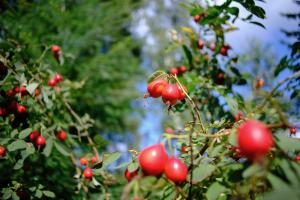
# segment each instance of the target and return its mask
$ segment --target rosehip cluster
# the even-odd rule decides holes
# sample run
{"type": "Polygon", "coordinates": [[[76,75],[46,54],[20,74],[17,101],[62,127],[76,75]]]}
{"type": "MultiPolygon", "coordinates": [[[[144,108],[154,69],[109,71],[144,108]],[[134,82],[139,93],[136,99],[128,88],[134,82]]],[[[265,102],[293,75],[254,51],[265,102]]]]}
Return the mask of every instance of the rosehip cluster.
{"type": "Polygon", "coordinates": [[[175,183],[181,183],[186,181],[188,170],[187,166],[179,159],[175,157],[171,157],[169,158],[167,153],[163,145],[161,144],[157,144],[151,146],[144,149],[139,156],[139,163],[142,170],[145,175],[155,176],[159,176],[165,173],[166,177],[171,181],[175,183]]]}
{"type": "Polygon", "coordinates": [[[56,73],[53,78],[52,78],[48,80],[48,84],[50,87],[54,87],[60,82],[64,79],[63,78],[60,74],[56,73]]]}
{"type": "Polygon", "coordinates": [[[38,148],[42,148],[46,145],[46,141],[44,137],[36,130],[35,130],[31,132],[29,136],[29,138],[38,148]]]}
{"type": "Polygon", "coordinates": [[[21,114],[25,113],[27,109],[26,106],[20,104],[15,101],[11,101],[13,102],[9,102],[7,106],[5,107],[0,108],[0,115],[1,117],[5,117],[9,115],[11,113],[21,114]]]}
{"type": "Polygon", "coordinates": [[[184,93],[183,91],[178,84],[171,84],[166,81],[167,80],[162,79],[158,79],[148,84],[147,88],[148,92],[144,97],[146,98],[150,96],[151,97],[155,98],[162,97],[163,102],[167,105],[175,105],[177,102],[177,100],[181,100],[185,99],[187,90],[184,86],[182,86],[185,91],[184,93]]]}
{"type": "Polygon", "coordinates": [[[187,71],[187,67],[183,65],[182,66],[174,67],[170,69],[169,73],[173,75],[181,75],[187,71]]]}
{"type": "Polygon", "coordinates": [[[89,180],[91,180],[93,176],[93,173],[92,168],[91,170],[88,166],[89,162],[91,162],[93,164],[97,163],[98,160],[96,156],[94,156],[90,158],[82,157],[80,159],[80,164],[84,166],[87,166],[84,171],[83,173],[85,178],[89,180]]]}

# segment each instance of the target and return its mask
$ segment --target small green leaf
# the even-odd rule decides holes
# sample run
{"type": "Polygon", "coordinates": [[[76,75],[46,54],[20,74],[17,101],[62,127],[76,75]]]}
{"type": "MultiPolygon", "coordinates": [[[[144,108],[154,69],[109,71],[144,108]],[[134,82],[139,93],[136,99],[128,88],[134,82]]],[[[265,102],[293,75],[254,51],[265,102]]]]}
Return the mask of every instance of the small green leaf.
{"type": "Polygon", "coordinates": [[[134,163],[129,164],[128,169],[129,172],[133,172],[137,170],[139,166],[140,165],[136,162],[132,162],[134,163]]]}
{"type": "Polygon", "coordinates": [[[193,66],[193,57],[191,52],[187,46],[185,45],[182,46],[182,47],[185,54],[188,60],[190,66],[193,66]]]}
{"type": "Polygon", "coordinates": [[[96,186],[100,186],[101,184],[96,180],[97,179],[93,177],[92,180],[92,181],[95,187],[96,186]]]}
{"type": "Polygon", "coordinates": [[[103,162],[104,166],[106,166],[112,163],[120,158],[121,154],[122,153],[116,152],[108,154],[106,154],[104,155],[103,162]]]}
{"type": "Polygon", "coordinates": [[[33,83],[29,84],[26,88],[26,89],[29,93],[29,94],[33,95],[36,88],[38,87],[38,83],[33,83]]]}
{"type": "Polygon", "coordinates": [[[239,12],[239,9],[236,7],[227,7],[226,9],[229,13],[233,15],[238,16],[239,12]]]}
{"type": "Polygon", "coordinates": [[[57,142],[54,142],[54,144],[57,150],[62,154],[66,156],[69,156],[70,154],[70,150],[64,145],[57,142]]]}
{"type": "Polygon", "coordinates": [[[262,168],[258,165],[256,164],[254,164],[252,165],[245,170],[242,175],[244,177],[242,178],[247,178],[252,176],[253,175],[258,173],[261,172],[262,168]]]}
{"type": "Polygon", "coordinates": [[[300,144],[299,139],[290,138],[283,135],[276,135],[277,140],[277,144],[282,150],[286,152],[289,151],[299,151],[300,149],[300,144]]]}
{"type": "Polygon", "coordinates": [[[148,81],[146,82],[150,83],[155,80],[161,78],[162,78],[167,74],[163,71],[161,70],[157,70],[159,71],[156,71],[148,77],[148,81]]]}
{"type": "Polygon", "coordinates": [[[207,190],[206,195],[208,200],[214,200],[218,199],[219,196],[227,190],[226,187],[225,187],[219,183],[218,182],[214,182],[212,185],[211,184],[207,190]]]}
{"type": "Polygon", "coordinates": [[[7,146],[8,151],[12,152],[13,151],[20,150],[18,149],[23,149],[27,147],[27,143],[23,140],[17,140],[13,142],[7,146]]]}
{"type": "Polygon", "coordinates": [[[46,190],[42,192],[44,193],[43,194],[48,197],[51,198],[55,198],[55,194],[51,191],[46,190]]]}
{"type": "Polygon", "coordinates": [[[41,198],[43,194],[41,190],[36,190],[35,197],[40,198],[41,198]]]}
{"type": "Polygon", "coordinates": [[[193,182],[200,182],[207,178],[208,177],[213,173],[216,168],[214,165],[206,164],[200,164],[202,165],[198,165],[198,167],[196,167],[193,171],[193,182]]]}
{"type": "Polygon", "coordinates": [[[53,139],[49,137],[48,139],[47,137],[46,144],[47,144],[44,149],[43,152],[43,154],[47,157],[49,157],[52,151],[53,147],[53,139]]]}
{"type": "Polygon", "coordinates": [[[123,163],[114,168],[114,169],[118,169],[123,168],[128,166],[131,162],[127,162],[123,163]]]}
{"type": "Polygon", "coordinates": [[[32,129],[30,128],[29,128],[22,130],[19,134],[19,139],[23,139],[29,136],[29,135],[32,131],[32,129]]]}

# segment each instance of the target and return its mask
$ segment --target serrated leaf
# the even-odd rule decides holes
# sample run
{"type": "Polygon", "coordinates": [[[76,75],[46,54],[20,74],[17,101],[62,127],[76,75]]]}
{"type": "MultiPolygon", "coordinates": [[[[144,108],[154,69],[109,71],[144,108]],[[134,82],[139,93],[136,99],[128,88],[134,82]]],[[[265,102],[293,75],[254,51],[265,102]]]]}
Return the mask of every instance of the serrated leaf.
{"type": "Polygon", "coordinates": [[[58,151],[62,154],[66,156],[69,156],[70,154],[70,150],[64,145],[57,142],[54,142],[54,145],[58,151]]]}
{"type": "Polygon", "coordinates": [[[43,192],[44,195],[50,198],[55,198],[55,194],[51,191],[45,190],[43,192]]]}
{"type": "Polygon", "coordinates": [[[13,142],[7,146],[8,151],[12,152],[13,151],[20,150],[18,149],[23,149],[27,147],[27,143],[23,140],[17,140],[13,142]]]}
{"type": "Polygon", "coordinates": [[[140,165],[136,162],[134,162],[128,165],[128,170],[129,172],[133,172],[137,170],[139,166],[140,165]]]}
{"type": "Polygon", "coordinates": [[[227,190],[226,187],[217,182],[214,182],[212,185],[211,184],[207,190],[206,195],[208,200],[214,200],[218,199],[219,196],[227,190]]]}
{"type": "Polygon", "coordinates": [[[216,168],[214,165],[206,164],[200,164],[202,165],[198,165],[198,167],[196,167],[193,171],[193,182],[200,182],[207,178],[208,177],[213,173],[216,168]]]}
{"type": "Polygon", "coordinates": [[[120,158],[121,154],[120,152],[113,152],[115,153],[105,154],[103,160],[103,165],[106,166],[114,162],[120,158]]]}
{"type": "Polygon", "coordinates": [[[46,139],[46,144],[47,144],[44,149],[43,152],[43,154],[47,157],[49,157],[52,151],[53,147],[53,139],[49,137],[49,138],[46,139]]]}
{"type": "Polygon", "coordinates": [[[166,75],[167,74],[163,71],[161,70],[157,70],[159,71],[156,71],[148,77],[148,81],[146,82],[150,83],[157,79],[162,78],[164,78],[162,77],[166,75]]]}
{"type": "Polygon", "coordinates": [[[38,83],[32,83],[28,85],[27,84],[26,89],[29,93],[29,94],[33,95],[35,91],[35,90],[38,86],[38,83]]]}
{"type": "Polygon", "coordinates": [[[32,129],[30,128],[29,128],[22,130],[19,134],[19,139],[23,139],[29,136],[29,135],[32,131],[32,129]]]}

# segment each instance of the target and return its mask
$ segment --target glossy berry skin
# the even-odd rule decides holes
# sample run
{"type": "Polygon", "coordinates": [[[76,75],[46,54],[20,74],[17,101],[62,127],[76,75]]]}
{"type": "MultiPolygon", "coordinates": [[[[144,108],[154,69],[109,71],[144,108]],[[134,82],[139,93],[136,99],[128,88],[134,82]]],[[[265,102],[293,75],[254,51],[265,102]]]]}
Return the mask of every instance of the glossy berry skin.
{"type": "Polygon", "coordinates": [[[37,130],[35,130],[31,132],[29,136],[29,137],[31,141],[35,141],[36,139],[40,134],[37,130]]]}
{"type": "Polygon", "coordinates": [[[249,120],[241,124],[238,128],[238,133],[237,138],[240,151],[241,149],[241,154],[250,160],[255,161],[253,160],[258,160],[264,157],[270,150],[273,146],[273,139],[272,134],[265,124],[261,122],[253,120],[249,120]]]}
{"type": "Polygon", "coordinates": [[[8,97],[11,97],[15,95],[14,89],[9,89],[6,93],[8,97]]]}
{"type": "Polygon", "coordinates": [[[170,157],[165,166],[165,171],[164,171],[166,176],[169,180],[174,182],[177,183],[181,183],[185,181],[186,181],[187,176],[188,172],[188,169],[186,165],[179,159],[175,157],[170,157]]]}
{"type": "Polygon", "coordinates": [[[54,79],[56,82],[57,83],[61,82],[63,79],[63,78],[60,74],[56,73],[58,74],[55,74],[54,79]]]}
{"type": "Polygon", "coordinates": [[[197,45],[197,46],[199,49],[203,49],[203,48],[205,44],[203,40],[199,39],[197,45]]]}
{"type": "Polygon", "coordinates": [[[56,137],[61,141],[65,141],[67,137],[67,133],[65,131],[61,130],[62,131],[57,132],[56,137]]]}
{"type": "Polygon", "coordinates": [[[87,167],[84,171],[84,177],[87,179],[92,179],[93,175],[93,171],[89,168],[87,167]]]}
{"type": "MultiPolygon", "coordinates": [[[[178,100],[182,100],[185,99],[186,95],[182,90],[179,85],[178,86],[177,84],[179,93],[178,100]]],[[[186,92],[187,92],[187,91],[186,87],[182,85],[183,90],[186,92]]]]}
{"type": "Polygon", "coordinates": [[[6,155],[6,151],[5,147],[1,146],[0,147],[0,157],[4,157],[6,155]]]}
{"type": "Polygon", "coordinates": [[[170,69],[170,74],[174,75],[178,75],[179,74],[179,70],[176,68],[174,67],[170,69]]]}
{"type": "Polygon", "coordinates": [[[38,147],[44,147],[46,145],[46,141],[44,137],[41,135],[40,135],[36,138],[35,143],[38,147]]]}
{"type": "Polygon", "coordinates": [[[40,92],[39,89],[35,89],[34,94],[35,97],[39,96],[40,92]]]}
{"type": "Polygon", "coordinates": [[[180,95],[180,90],[179,92],[177,84],[168,84],[164,89],[162,92],[162,98],[165,103],[169,105],[175,105],[180,95]]]}
{"type": "Polygon", "coordinates": [[[165,133],[170,134],[174,134],[174,130],[171,128],[169,127],[165,129],[165,133]]]}
{"type": "Polygon", "coordinates": [[[194,21],[197,23],[202,19],[201,15],[197,15],[193,17],[194,21]]]}
{"type": "Polygon", "coordinates": [[[127,181],[130,182],[134,177],[138,175],[139,169],[134,170],[136,171],[130,172],[127,167],[124,173],[124,175],[127,181]]]}
{"type": "Polygon", "coordinates": [[[20,88],[19,87],[15,87],[14,89],[14,93],[20,93],[20,88]]]}
{"type": "Polygon", "coordinates": [[[161,175],[164,171],[164,167],[168,159],[168,156],[166,151],[163,145],[161,144],[155,144],[144,149],[139,156],[139,163],[142,170],[146,175],[150,175],[155,176],[161,175]]]}
{"type": "Polygon", "coordinates": [[[221,47],[220,52],[221,55],[226,56],[228,55],[228,49],[224,47],[221,47]]]}
{"type": "Polygon", "coordinates": [[[24,96],[28,94],[27,90],[25,86],[24,86],[20,88],[20,92],[22,96],[24,96]]]}
{"type": "Polygon", "coordinates": [[[296,161],[300,161],[300,155],[296,155],[298,156],[295,156],[294,160],[296,161]]]}
{"type": "Polygon", "coordinates": [[[292,135],[296,134],[297,131],[295,127],[291,127],[289,128],[290,130],[290,134],[294,134],[292,135]]]}
{"type": "Polygon", "coordinates": [[[55,87],[57,83],[55,80],[56,79],[49,79],[48,82],[48,86],[53,87],[55,87]]]}
{"type": "Polygon", "coordinates": [[[94,164],[98,161],[97,157],[95,156],[94,155],[91,159],[91,163],[94,164]]]}
{"type": "Polygon", "coordinates": [[[178,68],[178,73],[181,74],[185,73],[187,71],[187,67],[183,65],[179,67],[178,68]]]}
{"type": "MultiPolygon", "coordinates": [[[[166,80],[162,79],[159,79],[155,80],[153,82],[149,83],[147,87],[148,95],[154,98],[157,98],[161,96],[164,89],[168,84],[168,82],[166,80]]],[[[145,98],[147,96],[146,94],[145,98]]]]}
{"type": "Polygon", "coordinates": [[[25,113],[26,111],[26,107],[22,105],[18,104],[17,105],[17,112],[20,113],[25,113]]]}
{"type": "Polygon", "coordinates": [[[57,45],[53,45],[51,49],[52,53],[54,54],[58,54],[59,53],[61,48],[59,48],[61,47],[57,45]]]}
{"type": "Polygon", "coordinates": [[[87,165],[88,163],[88,159],[84,157],[80,158],[80,164],[83,165],[87,165]]]}

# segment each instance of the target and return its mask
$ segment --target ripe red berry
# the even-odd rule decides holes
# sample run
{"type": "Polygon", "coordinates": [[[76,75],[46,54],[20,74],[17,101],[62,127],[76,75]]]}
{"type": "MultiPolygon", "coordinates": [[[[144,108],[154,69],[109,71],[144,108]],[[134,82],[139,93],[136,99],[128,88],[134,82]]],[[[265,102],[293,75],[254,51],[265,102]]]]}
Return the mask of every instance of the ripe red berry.
{"type": "Polygon", "coordinates": [[[20,92],[22,96],[24,96],[28,94],[27,90],[25,86],[23,86],[20,88],[20,92]]]}
{"type": "Polygon", "coordinates": [[[144,149],[139,156],[139,163],[142,170],[146,175],[150,175],[155,176],[161,175],[164,171],[164,168],[166,163],[168,159],[168,156],[166,151],[163,145],[161,144],[155,144],[144,149]]]}
{"type": "Polygon", "coordinates": [[[244,156],[251,160],[256,160],[260,159],[264,156],[269,152],[273,145],[273,139],[272,134],[265,124],[261,122],[253,120],[249,120],[241,124],[238,128],[238,136],[237,136],[239,147],[243,156],[244,156]]]}
{"type": "Polygon", "coordinates": [[[40,134],[37,130],[35,130],[31,132],[29,136],[29,137],[31,141],[35,141],[36,139],[40,134]]]}
{"type": "Polygon", "coordinates": [[[221,47],[220,52],[221,55],[226,56],[228,55],[228,49],[224,47],[221,47]]]}
{"type": "Polygon", "coordinates": [[[228,44],[225,44],[222,46],[228,50],[231,49],[231,46],[228,44]]]}
{"type": "Polygon", "coordinates": [[[92,179],[93,175],[93,171],[89,168],[87,167],[84,171],[84,177],[87,179],[92,179]]]}
{"type": "Polygon", "coordinates": [[[258,89],[263,87],[264,85],[264,80],[261,78],[257,77],[255,85],[255,89],[256,87],[258,89]]]}
{"type": "Polygon", "coordinates": [[[7,109],[5,108],[0,108],[0,116],[4,117],[8,115],[9,114],[7,109]]]}
{"type": "Polygon", "coordinates": [[[148,92],[149,93],[145,95],[145,97],[150,96],[154,98],[157,98],[161,96],[162,94],[163,89],[168,85],[168,82],[166,80],[162,79],[158,79],[148,84],[147,88],[148,92]]]}
{"type": "Polygon", "coordinates": [[[183,146],[182,145],[181,150],[183,153],[188,153],[190,147],[188,146],[183,146]]]}
{"type": "Polygon", "coordinates": [[[44,137],[41,135],[40,135],[36,138],[35,143],[38,147],[44,147],[46,145],[46,141],[44,137]]]}
{"type": "Polygon", "coordinates": [[[14,89],[9,89],[6,93],[8,97],[11,97],[15,95],[14,89]]]}
{"type": "Polygon", "coordinates": [[[193,18],[196,23],[198,23],[202,18],[202,16],[200,15],[195,15],[193,18]]]}
{"type": "Polygon", "coordinates": [[[59,140],[64,141],[65,141],[67,137],[67,133],[65,131],[61,130],[58,132],[57,132],[56,136],[59,140]]]}
{"type": "Polygon", "coordinates": [[[138,173],[139,169],[134,170],[136,171],[130,172],[128,169],[127,167],[124,173],[124,175],[128,182],[130,182],[134,177],[138,175],[138,173]]]}
{"type": "Polygon", "coordinates": [[[187,71],[187,67],[183,65],[179,67],[178,68],[178,73],[181,74],[185,73],[187,71]]]}
{"type": "Polygon", "coordinates": [[[169,127],[165,129],[165,133],[170,134],[174,134],[174,130],[171,128],[169,127]]]}
{"type": "Polygon", "coordinates": [[[179,92],[178,100],[183,100],[186,96],[186,95],[183,91],[184,90],[187,94],[187,90],[186,87],[182,85],[183,90],[182,90],[178,84],[177,85],[179,92]]]}
{"type": "Polygon", "coordinates": [[[177,68],[174,67],[170,69],[170,74],[175,75],[177,75],[179,72],[177,68]]]}
{"type": "Polygon", "coordinates": [[[176,183],[180,183],[186,181],[187,176],[188,172],[188,169],[186,165],[179,159],[175,157],[170,157],[165,166],[165,173],[167,178],[172,181],[176,183]]]}
{"type": "Polygon", "coordinates": [[[57,83],[61,82],[63,79],[62,75],[61,75],[57,73],[56,75],[55,73],[54,79],[56,82],[57,83]]]}
{"type": "Polygon", "coordinates": [[[225,74],[221,72],[217,74],[217,77],[220,81],[220,79],[224,79],[225,75],[225,74]]]}
{"type": "Polygon", "coordinates": [[[203,49],[203,48],[205,44],[203,40],[199,39],[197,45],[199,49],[203,49]]]}
{"type": "Polygon", "coordinates": [[[25,113],[26,111],[26,107],[22,105],[18,104],[17,105],[17,112],[20,113],[25,113]]]}
{"type": "Polygon", "coordinates": [[[300,161],[300,155],[296,155],[298,156],[295,156],[295,159],[294,157],[295,161],[300,161]]]}
{"type": "Polygon", "coordinates": [[[6,151],[5,147],[1,146],[0,147],[0,157],[4,157],[6,153],[6,151]]]}
{"type": "Polygon", "coordinates": [[[34,96],[36,97],[39,96],[40,92],[38,88],[36,88],[34,92],[34,96]]]}
{"type": "Polygon", "coordinates": [[[239,121],[242,115],[242,112],[238,112],[234,117],[234,119],[236,122],[239,121]]]}
{"type": "Polygon", "coordinates": [[[80,164],[83,165],[87,165],[88,163],[88,159],[84,157],[80,158],[80,164]]]}
{"type": "Polygon", "coordinates": [[[91,159],[91,163],[94,164],[98,161],[97,157],[95,156],[94,155],[91,159]]]}
{"type": "Polygon", "coordinates": [[[214,42],[211,42],[209,46],[209,47],[211,51],[215,51],[216,46],[214,42]]]}
{"type": "Polygon", "coordinates": [[[290,130],[290,134],[294,134],[292,135],[296,134],[297,131],[295,127],[291,127],[289,128],[290,130]]]}
{"type": "Polygon", "coordinates": [[[20,93],[20,91],[21,91],[19,87],[15,87],[14,89],[14,93],[20,93]]]}
{"type": "Polygon", "coordinates": [[[165,104],[166,103],[168,105],[175,105],[180,95],[180,90],[179,92],[177,84],[168,84],[164,89],[162,92],[162,98],[165,104]]]}
{"type": "Polygon", "coordinates": [[[60,51],[60,46],[56,45],[53,45],[51,49],[53,54],[58,54],[60,51]]]}
{"type": "Polygon", "coordinates": [[[53,87],[55,87],[57,83],[55,79],[49,79],[48,82],[48,86],[53,87]]]}

